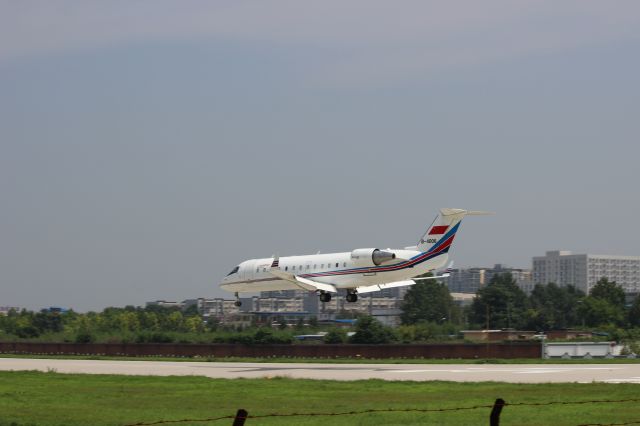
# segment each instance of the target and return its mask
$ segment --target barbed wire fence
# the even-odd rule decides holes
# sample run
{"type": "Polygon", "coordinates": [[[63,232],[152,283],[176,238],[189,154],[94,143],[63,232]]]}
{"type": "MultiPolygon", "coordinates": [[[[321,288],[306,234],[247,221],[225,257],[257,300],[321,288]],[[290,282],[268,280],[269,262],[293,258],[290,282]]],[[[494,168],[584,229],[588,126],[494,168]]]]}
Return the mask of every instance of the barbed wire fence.
{"type": "MultiPolygon", "coordinates": [[[[634,398],[614,400],[608,399],[573,401],[525,402],[508,403],[500,397],[493,404],[461,407],[429,408],[387,408],[332,412],[311,412],[275,413],[251,415],[244,409],[239,409],[236,414],[217,417],[194,419],[160,420],[149,422],[142,422],[127,424],[123,426],[150,426],[166,424],[218,422],[224,420],[233,420],[232,426],[243,426],[247,420],[274,418],[319,417],[349,416],[380,413],[430,413],[463,411],[483,409],[490,409],[489,426],[499,426],[501,413],[504,407],[535,407],[559,405],[604,404],[640,402],[640,398],[634,398]]],[[[615,426],[640,425],[640,420],[618,423],[583,423],[575,426],[615,426]]]]}

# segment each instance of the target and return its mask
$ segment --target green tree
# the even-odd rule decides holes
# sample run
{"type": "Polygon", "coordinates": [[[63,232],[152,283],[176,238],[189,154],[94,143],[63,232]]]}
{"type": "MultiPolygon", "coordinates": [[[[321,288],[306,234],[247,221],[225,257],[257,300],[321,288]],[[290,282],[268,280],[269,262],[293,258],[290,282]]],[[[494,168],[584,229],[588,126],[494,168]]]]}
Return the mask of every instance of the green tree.
{"type": "Polygon", "coordinates": [[[355,334],[350,339],[350,343],[373,344],[380,344],[389,343],[397,339],[393,330],[389,327],[384,325],[376,319],[370,316],[363,316],[358,318],[355,328],[355,334]]]}
{"type": "Polygon", "coordinates": [[[640,327],[640,295],[635,298],[635,299],[628,313],[628,321],[631,326],[636,327],[640,327]]]}
{"type": "Polygon", "coordinates": [[[435,280],[423,280],[410,287],[405,296],[401,309],[402,309],[401,320],[403,324],[414,324],[420,322],[429,322],[442,323],[446,321],[454,322],[460,319],[460,309],[454,302],[446,285],[435,280]]]}
{"type": "Polygon", "coordinates": [[[141,325],[142,328],[148,331],[154,331],[158,330],[159,326],[159,322],[157,314],[154,312],[145,312],[142,314],[141,325]]]}
{"type": "Polygon", "coordinates": [[[196,332],[200,333],[205,331],[205,325],[202,319],[198,316],[193,316],[188,318],[184,321],[186,330],[190,332],[196,332]]]}
{"type": "Polygon", "coordinates": [[[623,311],[606,300],[602,298],[594,297],[589,296],[589,297],[584,298],[579,308],[579,312],[584,321],[587,326],[594,327],[610,324],[618,324],[622,322],[624,317],[623,311]]]}
{"type": "Polygon", "coordinates": [[[175,311],[170,313],[166,319],[166,326],[169,331],[180,331],[183,327],[183,321],[184,319],[182,313],[179,311],[175,311]]]}
{"type": "Polygon", "coordinates": [[[40,333],[51,332],[59,332],[63,330],[63,326],[62,317],[59,312],[50,312],[46,310],[43,310],[33,315],[32,326],[36,327],[40,333]]]}
{"type": "Polygon", "coordinates": [[[624,309],[625,303],[625,296],[624,291],[621,286],[617,285],[615,281],[609,281],[606,277],[602,277],[590,291],[589,295],[592,297],[601,299],[606,301],[615,307],[620,309],[624,309]]]}
{"type": "Polygon", "coordinates": [[[536,285],[533,290],[529,298],[529,308],[526,313],[527,319],[527,328],[539,330],[561,329],[566,328],[572,325],[576,325],[579,321],[578,309],[580,300],[585,297],[584,293],[572,286],[560,287],[553,283],[545,285],[536,285]]]}
{"type": "Polygon", "coordinates": [[[495,274],[489,284],[483,288],[479,290],[469,309],[469,318],[471,322],[481,327],[498,328],[519,328],[526,325],[526,320],[527,298],[525,293],[516,285],[515,281],[510,273],[495,274]]]}
{"type": "Polygon", "coordinates": [[[133,331],[138,331],[140,328],[140,323],[138,317],[136,313],[129,310],[120,313],[117,317],[119,325],[119,329],[124,332],[133,331]]]}
{"type": "Polygon", "coordinates": [[[87,315],[82,315],[77,318],[76,323],[76,331],[74,339],[76,343],[91,343],[95,341],[95,337],[92,331],[91,321],[87,315]]]}

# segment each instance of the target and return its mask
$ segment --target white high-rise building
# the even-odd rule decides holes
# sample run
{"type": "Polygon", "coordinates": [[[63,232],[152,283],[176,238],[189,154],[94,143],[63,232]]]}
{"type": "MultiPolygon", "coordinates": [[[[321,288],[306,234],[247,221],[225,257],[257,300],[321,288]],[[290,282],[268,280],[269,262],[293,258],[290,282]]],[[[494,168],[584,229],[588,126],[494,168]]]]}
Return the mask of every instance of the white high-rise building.
{"type": "Polygon", "coordinates": [[[632,294],[640,292],[640,256],[625,256],[578,254],[573,254],[569,251],[547,251],[546,256],[533,257],[533,280],[535,284],[542,284],[555,283],[561,286],[567,286],[572,285],[588,294],[591,288],[603,277],[615,282],[623,288],[626,293],[632,294]]]}

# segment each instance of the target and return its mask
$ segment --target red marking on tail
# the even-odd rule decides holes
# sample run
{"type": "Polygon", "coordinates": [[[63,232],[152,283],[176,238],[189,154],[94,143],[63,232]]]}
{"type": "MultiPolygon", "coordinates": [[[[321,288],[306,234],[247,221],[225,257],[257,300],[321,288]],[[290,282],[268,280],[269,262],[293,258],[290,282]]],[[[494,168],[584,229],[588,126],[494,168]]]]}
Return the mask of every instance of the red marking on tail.
{"type": "Polygon", "coordinates": [[[448,226],[446,225],[444,226],[433,226],[429,232],[428,235],[441,235],[445,233],[448,228],[448,226]]]}

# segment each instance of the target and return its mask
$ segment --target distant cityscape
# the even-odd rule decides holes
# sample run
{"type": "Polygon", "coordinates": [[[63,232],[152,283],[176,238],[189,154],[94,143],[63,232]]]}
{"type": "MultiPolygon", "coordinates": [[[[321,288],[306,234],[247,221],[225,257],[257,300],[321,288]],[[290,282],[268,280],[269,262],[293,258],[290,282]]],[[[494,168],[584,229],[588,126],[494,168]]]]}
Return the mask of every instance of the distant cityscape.
{"type": "MultiPolygon", "coordinates": [[[[385,324],[393,326],[400,324],[401,306],[409,287],[397,287],[363,295],[353,304],[345,301],[346,292],[340,291],[330,302],[321,303],[316,293],[303,290],[269,291],[261,292],[259,296],[241,298],[242,304],[239,308],[233,298],[204,298],[188,299],[181,302],[160,300],[146,302],[147,306],[153,305],[186,309],[194,306],[205,320],[215,320],[222,324],[246,325],[252,322],[266,323],[276,321],[292,324],[300,322],[307,322],[313,318],[319,321],[333,321],[352,318],[362,314],[373,316],[385,324]]],[[[546,252],[544,256],[533,257],[531,269],[515,268],[499,264],[489,267],[453,268],[449,277],[440,279],[447,286],[455,302],[461,306],[470,305],[478,290],[489,284],[496,274],[510,273],[519,289],[529,295],[537,284],[554,283],[562,287],[573,286],[587,294],[600,278],[607,278],[621,286],[630,302],[640,293],[640,256],[624,256],[581,254],[555,250],[546,252]]],[[[0,306],[0,315],[6,315],[12,310],[21,310],[16,306],[0,306]]],[[[59,307],[50,307],[49,310],[66,310],[59,307]]]]}
{"type": "MultiPolygon", "coordinates": [[[[356,303],[347,303],[342,292],[327,303],[321,303],[315,293],[302,290],[272,291],[261,292],[259,296],[241,298],[242,306],[236,307],[233,299],[215,298],[211,299],[203,298],[191,299],[181,302],[159,301],[147,302],[147,305],[187,308],[194,304],[205,319],[215,319],[221,323],[244,324],[254,320],[264,323],[273,320],[289,322],[308,321],[311,317],[321,321],[330,321],[342,318],[350,318],[360,314],[371,315],[386,324],[394,326],[400,324],[401,304],[409,287],[399,287],[363,295],[356,303]]],[[[489,267],[477,267],[452,269],[450,277],[441,279],[448,287],[455,302],[462,306],[470,305],[476,292],[488,284],[496,274],[510,273],[520,289],[529,295],[536,284],[556,283],[560,286],[573,286],[587,294],[600,278],[606,277],[620,285],[630,300],[640,294],[640,256],[621,256],[582,254],[573,254],[568,251],[549,251],[545,255],[532,258],[532,269],[513,268],[500,264],[489,267]]]]}

